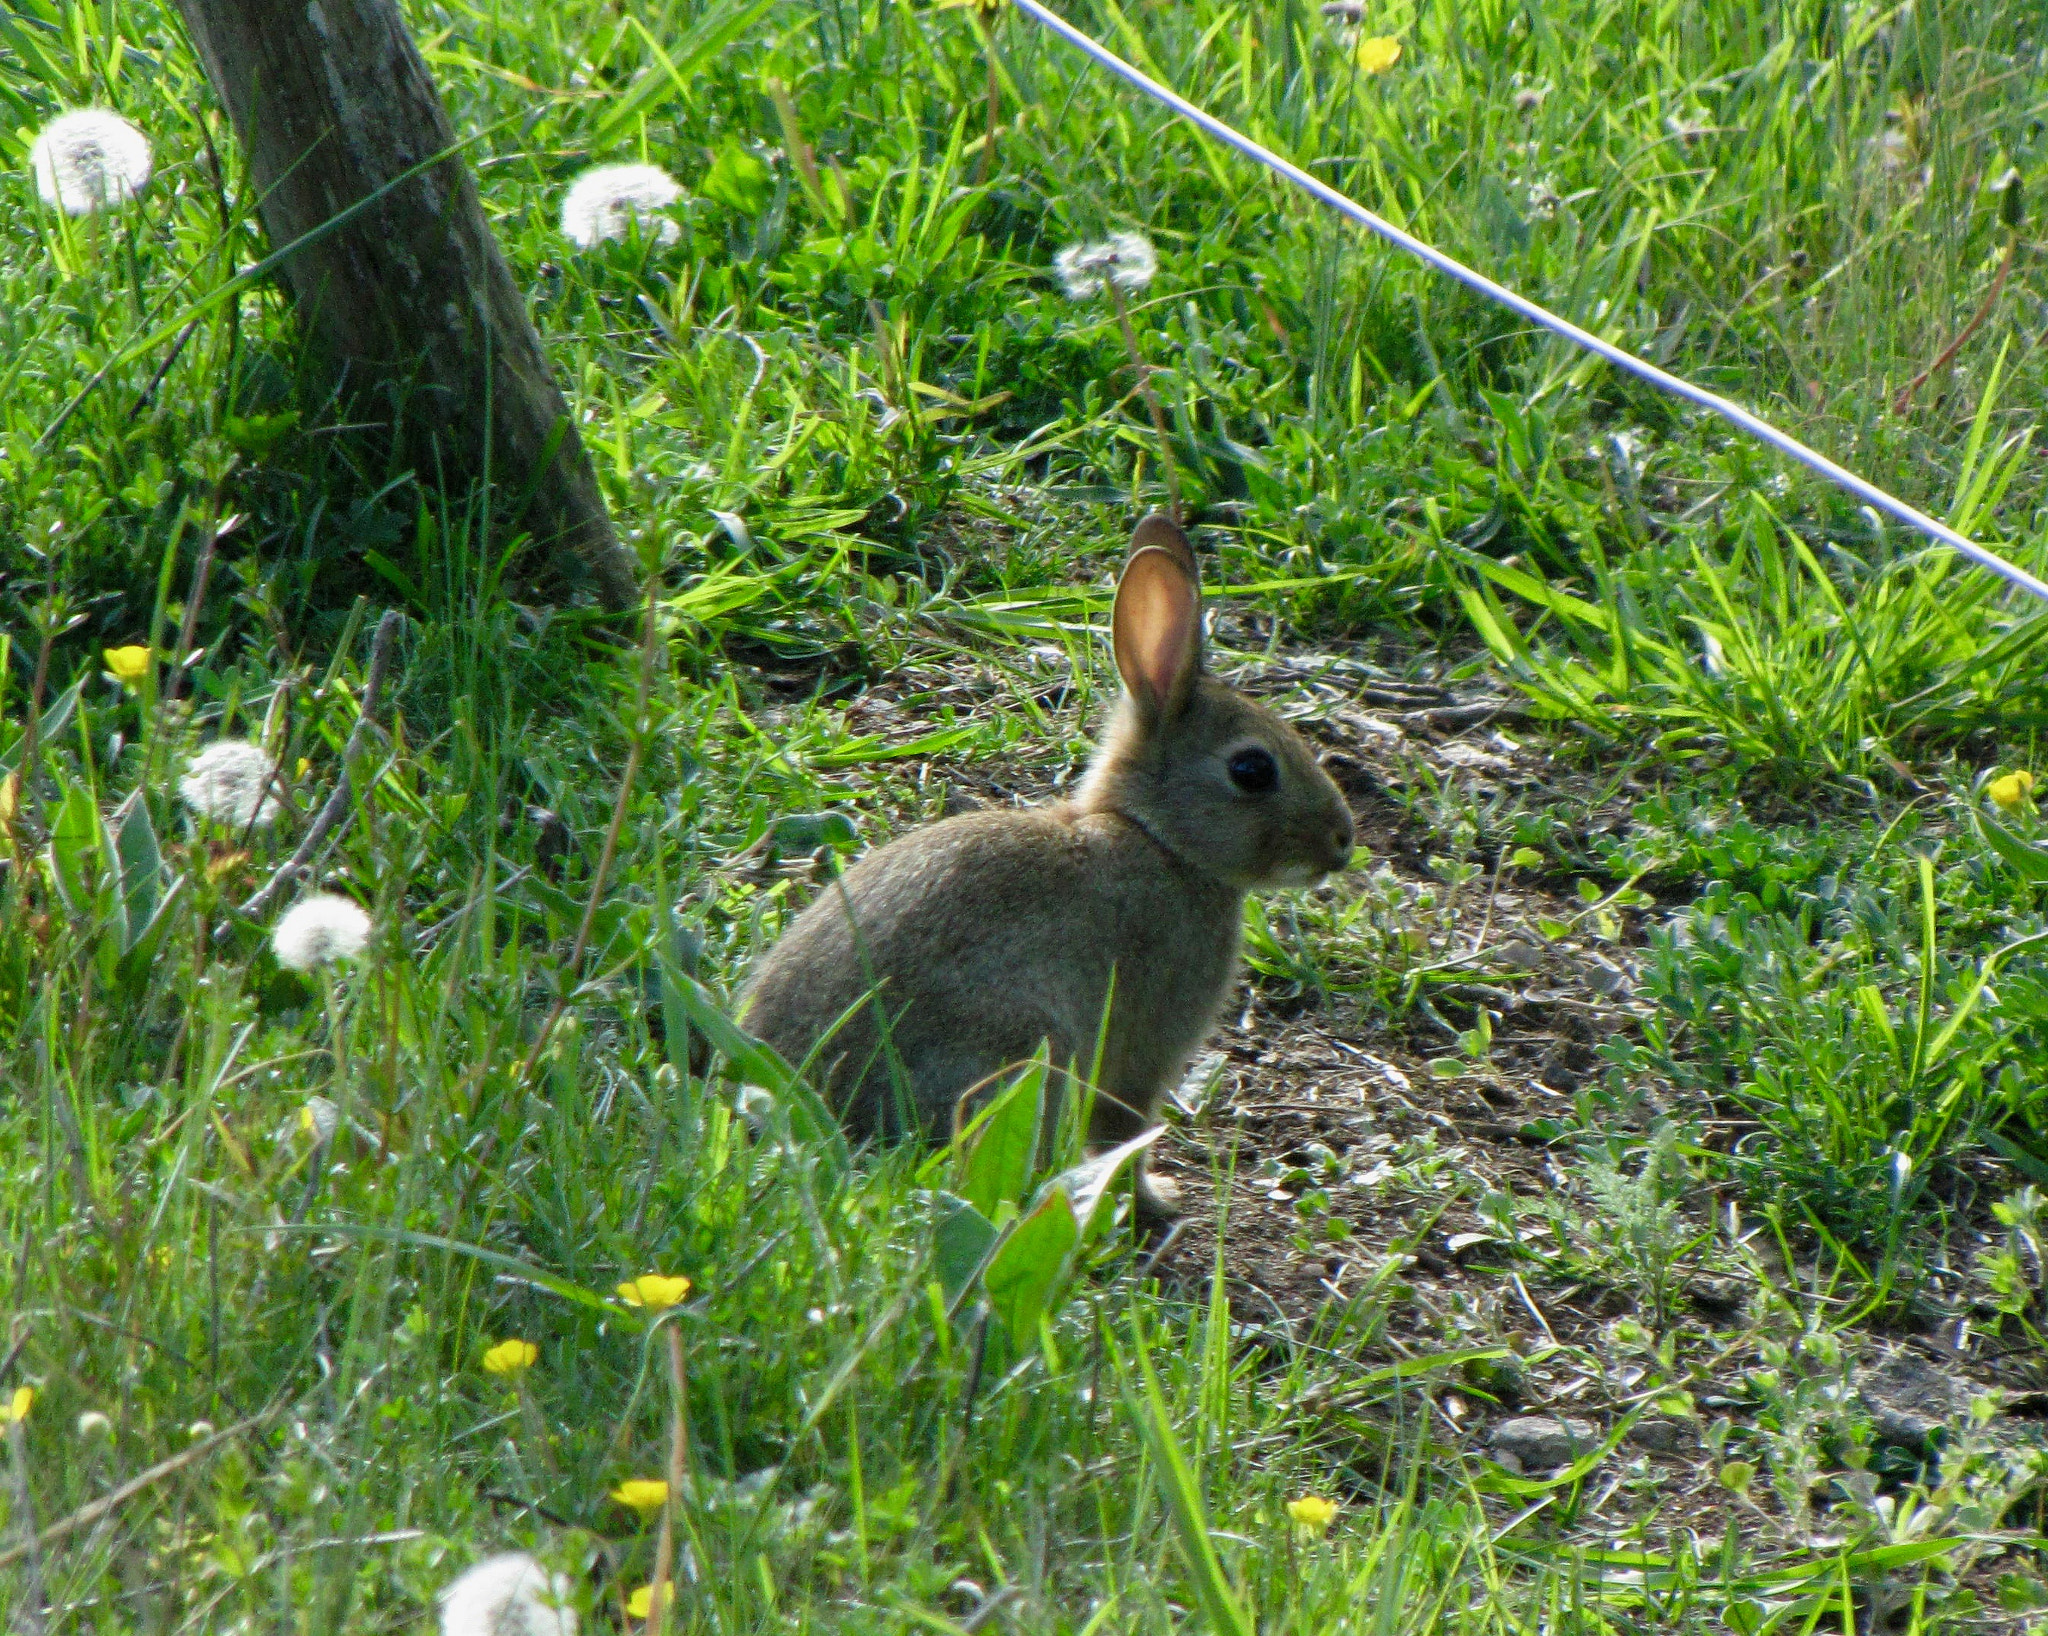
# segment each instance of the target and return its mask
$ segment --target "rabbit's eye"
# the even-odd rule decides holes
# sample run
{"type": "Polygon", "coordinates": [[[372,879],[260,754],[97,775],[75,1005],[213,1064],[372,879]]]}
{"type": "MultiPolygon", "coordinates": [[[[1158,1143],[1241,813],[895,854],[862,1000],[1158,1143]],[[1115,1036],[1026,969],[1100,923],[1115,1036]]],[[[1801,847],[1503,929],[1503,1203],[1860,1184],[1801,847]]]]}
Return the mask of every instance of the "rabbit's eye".
{"type": "Polygon", "coordinates": [[[1263,748],[1252,747],[1241,750],[1230,758],[1227,768],[1230,778],[1239,789],[1251,795],[1273,792],[1279,781],[1279,769],[1273,756],[1263,748]]]}

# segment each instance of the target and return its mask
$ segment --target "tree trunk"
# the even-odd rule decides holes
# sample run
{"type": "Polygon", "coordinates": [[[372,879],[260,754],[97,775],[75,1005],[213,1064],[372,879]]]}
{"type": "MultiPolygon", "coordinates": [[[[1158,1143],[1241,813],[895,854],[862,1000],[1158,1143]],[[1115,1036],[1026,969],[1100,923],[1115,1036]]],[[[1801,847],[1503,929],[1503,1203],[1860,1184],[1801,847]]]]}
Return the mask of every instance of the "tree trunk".
{"type": "Polygon", "coordinates": [[[424,471],[437,452],[467,477],[489,475],[512,492],[531,496],[523,524],[616,612],[640,599],[634,563],[612,528],[593,472],[463,160],[452,153],[392,186],[393,179],[455,146],[450,120],[393,0],[178,0],[179,10],[244,148],[270,241],[283,249],[388,186],[373,202],[281,264],[308,338],[360,411],[397,420],[424,471]]]}

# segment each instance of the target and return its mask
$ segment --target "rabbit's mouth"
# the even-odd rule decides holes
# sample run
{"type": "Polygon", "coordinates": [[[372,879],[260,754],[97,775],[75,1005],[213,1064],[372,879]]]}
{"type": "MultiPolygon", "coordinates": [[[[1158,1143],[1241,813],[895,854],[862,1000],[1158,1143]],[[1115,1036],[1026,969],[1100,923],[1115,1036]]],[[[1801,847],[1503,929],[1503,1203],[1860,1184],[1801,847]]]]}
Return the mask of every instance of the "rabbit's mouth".
{"type": "Polygon", "coordinates": [[[1265,876],[1260,885],[1268,889],[1277,889],[1313,886],[1325,878],[1331,871],[1328,867],[1303,861],[1279,865],[1265,876]]]}

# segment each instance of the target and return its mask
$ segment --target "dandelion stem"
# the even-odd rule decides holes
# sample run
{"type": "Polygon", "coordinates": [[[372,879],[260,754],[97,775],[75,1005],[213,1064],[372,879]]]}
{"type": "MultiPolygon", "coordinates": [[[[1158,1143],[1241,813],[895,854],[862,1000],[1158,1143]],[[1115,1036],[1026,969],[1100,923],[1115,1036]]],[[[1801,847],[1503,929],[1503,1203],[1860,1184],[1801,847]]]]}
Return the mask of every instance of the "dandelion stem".
{"type": "Polygon", "coordinates": [[[1125,292],[1112,277],[1106,283],[1137,378],[1138,386],[1147,406],[1157,439],[1161,473],[1167,491],[1170,517],[1177,524],[1184,520],[1168,429],[1161,405],[1151,384],[1149,367],[1144,361],[1129,315],[1125,292]]]}
{"type": "Polygon", "coordinates": [[[664,1327],[670,1367],[672,1391],[671,1435],[667,1471],[667,1493],[664,1502],[645,1631],[647,1636],[661,1636],[672,1595],[670,1586],[674,1557],[674,1526],[676,1509],[686,1476],[688,1437],[687,1408],[687,1381],[681,1335],[672,1317],[664,1327]]]}
{"type": "Polygon", "coordinates": [[[998,138],[999,100],[999,83],[992,29],[984,24],[980,30],[986,68],[986,109],[987,131],[977,165],[976,186],[982,186],[992,173],[998,138]]]}
{"type": "Polygon", "coordinates": [[[352,1110],[348,1086],[350,1077],[347,1047],[347,1022],[346,1009],[341,1001],[339,986],[331,966],[323,966],[319,973],[329,1033],[329,1050],[335,1099],[344,1122],[352,1110]]]}
{"type": "Polygon", "coordinates": [[[176,700],[181,692],[192,656],[192,646],[217,546],[223,532],[221,515],[229,479],[233,476],[237,462],[232,459],[216,481],[208,504],[208,515],[194,571],[193,583],[181,627],[177,651],[160,704],[160,711],[176,700]]]}
{"type": "Polygon", "coordinates": [[[2010,237],[2004,256],[1987,293],[1976,312],[1951,341],[1924,370],[1899,390],[1892,405],[1893,415],[1903,415],[1919,388],[1949,365],[1961,349],[1990,316],[2013,270],[2019,247],[2019,236],[2016,231],[2010,237]]]}
{"type": "Polygon", "coordinates": [[[548,1435],[546,1425],[530,1392],[524,1372],[515,1380],[515,1389],[525,1429],[538,1452],[541,1462],[552,1476],[559,1478],[562,1474],[548,1435]]]}
{"type": "Polygon", "coordinates": [[[54,578],[56,557],[52,554],[45,599],[34,609],[39,643],[18,761],[13,777],[17,780],[16,794],[20,802],[34,805],[37,809],[39,732],[44,698],[48,683],[50,660],[60,614],[54,578]]]}
{"type": "Polygon", "coordinates": [[[19,1516],[23,1539],[20,1554],[25,1560],[21,1599],[15,1608],[16,1628],[32,1636],[41,1636],[46,1627],[42,1612],[46,1600],[42,1570],[39,1533],[31,1493],[25,1429],[18,1418],[6,1426],[6,1440],[13,1483],[13,1508],[19,1516]]]}
{"type": "Polygon", "coordinates": [[[6,1569],[35,1551],[45,1550],[82,1528],[90,1526],[176,1472],[208,1456],[224,1444],[242,1435],[277,1412],[274,1406],[192,1444],[186,1448],[142,1472],[119,1487],[49,1525],[28,1539],[0,1551],[0,1569],[6,1569]]]}
{"type": "MultiPolygon", "coordinates": [[[[343,752],[341,768],[335,787],[296,849],[259,890],[240,906],[239,914],[249,919],[260,915],[282,893],[294,883],[320,845],[349,812],[352,792],[351,767],[363,745],[368,725],[374,721],[402,617],[396,609],[385,611],[374,633],[369,664],[357,718],[343,752]]],[[[181,653],[188,643],[181,638],[181,653]]]]}

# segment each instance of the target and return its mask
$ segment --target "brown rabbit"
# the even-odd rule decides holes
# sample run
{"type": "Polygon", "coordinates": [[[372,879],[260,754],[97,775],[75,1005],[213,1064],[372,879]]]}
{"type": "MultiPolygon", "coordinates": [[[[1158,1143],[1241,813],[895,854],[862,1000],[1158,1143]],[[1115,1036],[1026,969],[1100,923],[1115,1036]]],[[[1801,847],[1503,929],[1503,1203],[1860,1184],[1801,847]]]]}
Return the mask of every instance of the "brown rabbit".
{"type": "MultiPolygon", "coordinates": [[[[1036,809],[967,813],[915,831],[866,856],[811,903],[762,962],[741,999],[746,1026],[795,1064],[821,1047],[811,1073],[854,1136],[948,1130],[962,1094],[1049,1043],[1054,1062],[1085,1076],[1103,1046],[1090,1134],[1097,1143],[1121,1141],[1147,1127],[1210,1028],[1234,974],[1246,891],[1310,884],[1349,862],[1355,832],[1343,796],[1290,725],[1205,674],[1198,566],[1184,533],[1157,513],[1138,524],[1114,603],[1114,653],[1125,689],[1075,799],[1036,809]]],[[[1140,1176],[1140,1203],[1151,1215],[1170,1215],[1174,1207],[1140,1176]]]]}

